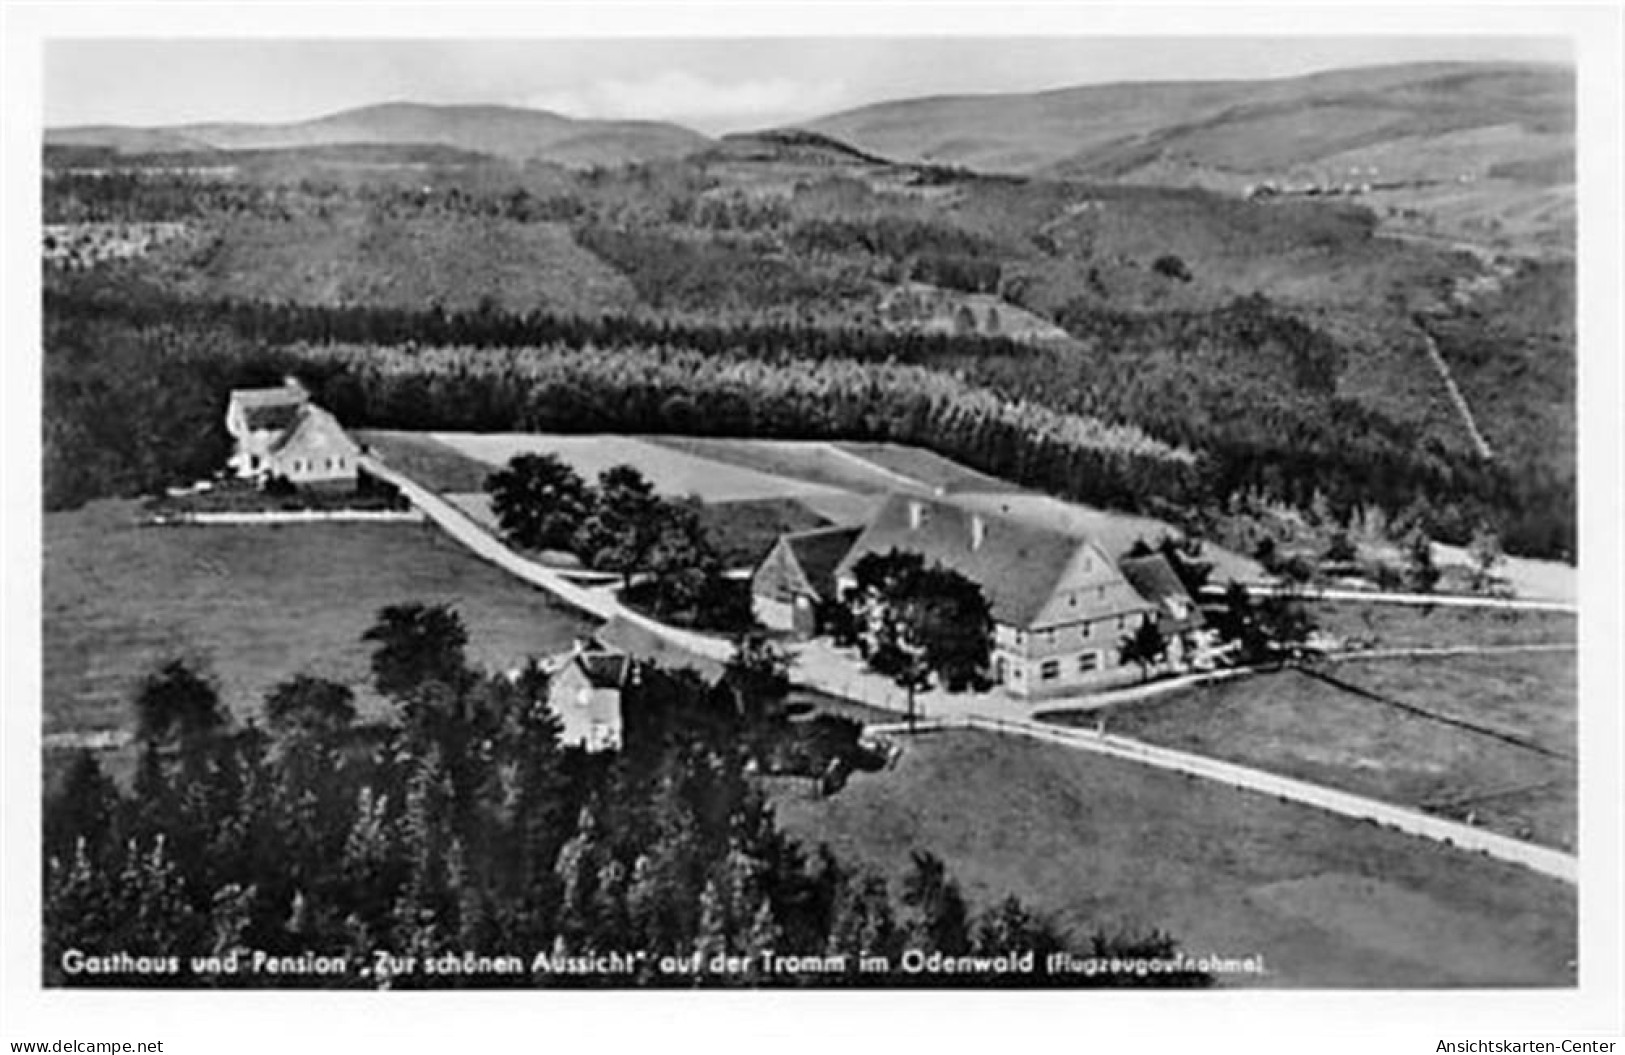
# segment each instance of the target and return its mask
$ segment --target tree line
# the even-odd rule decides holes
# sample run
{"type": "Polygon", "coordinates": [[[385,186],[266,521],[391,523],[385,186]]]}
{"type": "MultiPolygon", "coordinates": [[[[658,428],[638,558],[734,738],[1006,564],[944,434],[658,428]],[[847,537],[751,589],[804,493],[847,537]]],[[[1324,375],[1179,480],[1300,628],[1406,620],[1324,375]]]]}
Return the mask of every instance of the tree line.
{"type": "Polygon", "coordinates": [[[519,454],[487,478],[485,488],[506,541],[524,550],[569,552],[589,568],[620,574],[624,583],[623,598],[663,620],[703,629],[733,630],[751,625],[747,598],[724,573],[723,561],[702,525],[698,504],[690,500],[670,500],[657,495],[651,482],[633,465],[616,465],[602,471],[595,483],[588,483],[570,466],[553,454],[519,454]]]}
{"type": "Polygon", "coordinates": [[[1208,315],[1159,320],[1091,315],[1091,352],[1030,347],[997,338],[771,325],[701,326],[626,317],[584,319],[488,311],[456,312],[183,301],[116,284],[102,290],[65,284],[46,293],[47,319],[104,320],[139,330],[163,324],[237,335],[249,347],[288,346],[320,372],[348,374],[332,407],[347,422],[406,428],[579,431],[624,428],[718,435],[890,440],[924,446],[977,468],[1050,493],[1107,507],[1180,516],[1199,506],[1218,511],[1228,496],[1252,491],[1303,509],[1318,491],[1341,517],[1368,503],[1392,513],[1418,509],[1436,538],[1464,544],[1483,526],[1497,531],[1510,553],[1573,555],[1573,481],[1523,467],[1516,472],[1453,449],[1335,393],[1342,351],[1325,336],[1254,297],[1208,315]]]}
{"type": "MultiPolygon", "coordinates": [[[[359,722],[346,686],[301,674],[270,690],[256,718],[234,724],[208,678],[174,661],[152,671],[133,699],[142,754],[128,792],[109,779],[89,752],[78,753],[44,811],[44,971],[49,985],[412,987],[416,986],[916,984],[923,980],[896,970],[903,949],[966,955],[1056,951],[1134,957],[1171,955],[1178,946],[1161,932],[1072,936],[1014,898],[977,909],[937,857],[916,851],[900,883],[798,843],[778,828],[753,768],[777,683],[746,655],[715,682],[642,664],[628,684],[622,750],[592,754],[560,744],[558,720],[546,705],[548,675],[534,664],[508,675],[478,671],[466,662],[466,632],[454,610],[410,603],[383,609],[368,632],[375,685],[393,706],[384,721],[359,722]],[[381,953],[418,959],[540,953],[558,957],[643,952],[628,974],[481,976],[365,973],[381,953]],[[765,951],[784,956],[888,956],[893,970],[859,977],[749,972],[728,978],[661,975],[658,956],[741,956],[756,965],[765,951]],[[349,969],[316,976],[190,972],[190,956],[230,957],[247,949],[277,956],[345,957],[349,969]],[[137,975],[73,973],[72,963],[121,953],[177,963],[177,970],[137,975]]],[[[924,976],[924,985],[1207,984],[1202,974],[1093,979],[1044,975],[924,976]]]]}

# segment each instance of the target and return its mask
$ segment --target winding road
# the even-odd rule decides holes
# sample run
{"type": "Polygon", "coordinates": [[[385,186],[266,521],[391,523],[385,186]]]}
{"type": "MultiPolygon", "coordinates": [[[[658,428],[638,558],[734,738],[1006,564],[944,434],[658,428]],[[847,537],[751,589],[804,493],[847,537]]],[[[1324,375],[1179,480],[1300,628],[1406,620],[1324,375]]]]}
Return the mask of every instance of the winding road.
{"type": "MultiPolygon", "coordinates": [[[[1128,738],[1046,724],[1030,717],[1035,705],[997,693],[949,695],[937,692],[921,694],[918,713],[930,715],[924,722],[871,725],[872,732],[920,732],[936,729],[971,728],[1028,738],[1133,761],[1388,826],[1407,833],[1524,866],[1569,883],[1578,883],[1578,857],[1389,803],[1203,756],[1171,750],[1128,738]]],[[[427,517],[472,552],[572,606],[604,620],[619,619],[636,624],[676,646],[712,660],[725,661],[733,654],[732,642],[662,624],[622,605],[611,588],[583,586],[561,571],[521,557],[455,505],[370,455],[360,459],[366,471],[396,486],[427,517]]],[[[793,674],[797,684],[901,714],[908,706],[902,691],[888,681],[865,671],[824,642],[812,641],[795,650],[793,674]]],[[[1042,700],[1042,708],[1103,706],[1178,690],[1203,681],[1245,676],[1249,670],[1227,670],[1066,700],[1042,700]]],[[[1494,651],[1488,648],[1467,650],[1395,650],[1391,655],[1494,651]]],[[[1506,651],[1569,648],[1574,646],[1510,646],[1506,651]]]]}

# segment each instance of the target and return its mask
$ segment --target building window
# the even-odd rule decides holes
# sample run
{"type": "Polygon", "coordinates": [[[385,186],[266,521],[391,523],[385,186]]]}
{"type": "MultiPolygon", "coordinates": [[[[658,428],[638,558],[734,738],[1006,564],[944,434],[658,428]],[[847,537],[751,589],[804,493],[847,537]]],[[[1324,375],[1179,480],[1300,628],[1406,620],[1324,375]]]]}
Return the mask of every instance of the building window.
{"type": "Polygon", "coordinates": [[[1089,673],[1099,669],[1099,652],[1090,651],[1080,654],[1078,668],[1080,673],[1089,673]]]}
{"type": "Polygon", "coordinates": [[[1091,623],[1085,622],[1080,625],[1080,637],[1087,640],[1091,635],[1091,623]]]}
{"type": "Polygon", "coordinates": [[[1060,674],[1060,664],[1058,660],[1047,660],[1041,665],[1040,672],[1041,680],[1048,681],[1054,680],[1058,678],[1060,674]]]}

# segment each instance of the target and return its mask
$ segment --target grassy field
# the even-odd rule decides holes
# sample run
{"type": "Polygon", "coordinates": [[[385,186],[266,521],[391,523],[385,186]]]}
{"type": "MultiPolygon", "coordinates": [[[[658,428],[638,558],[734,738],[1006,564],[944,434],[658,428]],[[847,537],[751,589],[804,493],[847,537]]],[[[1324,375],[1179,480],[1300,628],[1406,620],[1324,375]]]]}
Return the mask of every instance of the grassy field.
{"type": "Polygon", "coordinates": [[[47,515],[44,526],[44,730],[48,734],[125,728],[132,689],[155,662],[176,654],[207,656],[228,705],[240,720],[256,712],[265,689],[302,670],[353,684],[363,714],[383,706],[368,687],[370,649],[359,640],[381,606],[410,601],[454,604],[469,628],[471,660],[492,669],[565,648],[589,623],[470,554],[429,526],[410,524],[324,524],[239,527],[157,527],[140,525],[135,503],[102,502],[74,512],[47,515]]]}
{"type": "Polygon", "coordinates": [[[798,441],[672,436],[644,437],[648,443],[715,461],[793,480],[854,492],[879,494],[898,489],[901,483],[894,475],[877,466],[866,466],[859,460],[843,456],[833,444],[817,441],[798,441]]]}
{"type": "Polygon", "coordinates": [[[700,521],[708,539],[728,568],[753,568],[761,562],[781,535],[828,526],[830,521],[809,509],[797,499],[761,499],[706,504],[700,511],[700,521]]]}
{"type": "Polygon", "coordinates": [[[670,448],[618,435],[560,435],[513,433],[437,433],[434,437],[463,455],[493,467],[503,466],[518,453],[553,453],[576,469],[585,479],[593,480],[605,469],[626,463],[642,471],[661,493],[677,497],[693,495],[707,502],[737,501],[822,493],[829,488],[698,457],[670,448]]]}
{"type": "Polygon", "coordinates": [[[1511,835],[1566,849],[1574,848],[1577,820],[1576,657],[1572,652],[1355,662],[1337,665],[1327,672],[1347,685],[1491,731],[1481,732],[1425,717],[1293,671],[1258,676],[1087,714],[1052,716],[1055,721],[1093,724],[1104,717],[1109,731],[1183,750],[1222,758],[1401,804],[1430,808],[1511,835]]]}
{"type": "Polygon", "coordinates": [[[900,474],[933,489],[941,489],[951,492],[984,492],[1012,493],[1024,490],[1001,479],[970,469],[928,450],[895,444],[846,442],[836,445],[842,450],[890,472],[900,474]]]}
{"type": "Polygon", "coordinates": [[[1578,634],[1577,616],[1566,613],[1468,608],[1436,607],[1430,611],[1416,606],[1343,602],[1325,602],[1309,606],[1313,618],[1322,630],[1336,638],[1369,641],[1374,648],[1408,648],[1563,643],[1576,642],[1578,634]]]}
{"type": "Polygon", "coordinates": [[[1191,953],[1262,954],[1271,973],[1265,985],[1346,987],[1563,986],[1576,983],[1570,964],[1578,952],[1575,890],[1522,869],[1270,798],[1207,785],[1131,763],[986,734],[952,733],[909,740],[896,769],[859,776],[829,800],[812,799],[800,788],[785,788],[776,801],[780,822],[794,834],[899,878],[913,849],[928,849],[943,857],[977,905],[1013,892],[1078,934],[1124,926],[1167,928],[1191,953]]]}

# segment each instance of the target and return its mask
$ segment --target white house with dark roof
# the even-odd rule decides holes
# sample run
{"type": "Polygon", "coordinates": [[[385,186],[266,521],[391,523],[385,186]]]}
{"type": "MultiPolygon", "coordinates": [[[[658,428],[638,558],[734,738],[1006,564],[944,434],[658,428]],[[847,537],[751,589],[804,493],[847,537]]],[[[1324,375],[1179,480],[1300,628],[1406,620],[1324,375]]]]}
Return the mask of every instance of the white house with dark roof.
{"type": "Polygon", "coordinates": [[[1143,623],[1162,618],[1159,602],[1142,595],[1098,544],[1090,539],[920,496],[894,494],[881,507],[834,569],[834,577],[841,592],[854,585],[853,568],[865,555],[899,551],[919,553],[930,563],[940,563],[979,584],[989,601],[994,624],[991,676],[1015,696],[1037,696],[1134,678],[1138,672],[1119,663],[1120,641],[1143,623]]]}
{"type": "Polygon", "coordinates": [[[556,660],[549,669],[548,707],[561,721],[560,743],[584,747],[589,752],[618,749],[622,741],[622,692],[635,675],[636,663],[624,652],[606,649],[594,642],[582,642],[573,651],[556,660]]]}
{"type": "Polygon", "coordinates": [[[228,465],[240,478],[264,481],[278,476],[300,486],[331,487],[353,487],[356,482],[360,449],[329,412],[310,401],[308,392],[296,379],[288,378],[281,387],[232,390],[225,423],[236,444],[228,465]]]}

